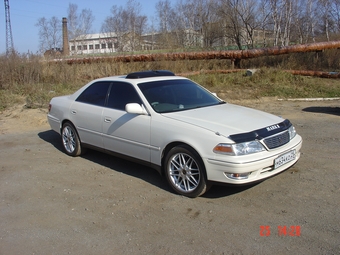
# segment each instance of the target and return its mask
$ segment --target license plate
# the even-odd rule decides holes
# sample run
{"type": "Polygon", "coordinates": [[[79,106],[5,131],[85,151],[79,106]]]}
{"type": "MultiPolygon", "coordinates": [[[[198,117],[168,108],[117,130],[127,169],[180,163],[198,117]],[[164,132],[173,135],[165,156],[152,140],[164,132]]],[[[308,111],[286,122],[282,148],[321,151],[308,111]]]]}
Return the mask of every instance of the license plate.
{"type": "Polygon", "coordinates": [[[293,150],[291,151],[290,151],[280,156],[274,160],[274,167],[275,169],[291,161],[295,160],[296,156],[296,152],[297,151],[293,150]]]}

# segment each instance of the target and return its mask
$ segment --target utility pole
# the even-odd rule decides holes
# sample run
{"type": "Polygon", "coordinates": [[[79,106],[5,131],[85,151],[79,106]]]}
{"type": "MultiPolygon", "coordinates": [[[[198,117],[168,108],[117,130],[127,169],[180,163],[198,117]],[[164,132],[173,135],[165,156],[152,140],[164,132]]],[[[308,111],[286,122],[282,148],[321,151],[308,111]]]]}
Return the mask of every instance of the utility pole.
{"type": "Polygon", "coordinates": [[[13,53],[14,53],[13,39],[11,25],[10,19],[9,0],[4,0],[5,9],[6,25],[6,55],[8,56],[13,53]]]}

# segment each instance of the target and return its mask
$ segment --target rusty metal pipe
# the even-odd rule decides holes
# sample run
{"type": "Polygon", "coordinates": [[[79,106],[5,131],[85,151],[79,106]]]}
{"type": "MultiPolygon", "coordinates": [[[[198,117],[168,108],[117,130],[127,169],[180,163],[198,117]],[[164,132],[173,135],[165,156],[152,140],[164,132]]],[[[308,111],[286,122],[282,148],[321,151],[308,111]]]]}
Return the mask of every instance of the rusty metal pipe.
{"type": "Polygon", "coordinates": [[[233,60],[238,59],[246,59],[259,57],[264,56],[271,56],[303,52],[311,52],[320,51],[328,49],[340,48],[340,41],[332,41],[330,42],[325,42],[306,44],[290,46],[276,47],[256,49],[244,50],[218,51],[195,52],[177,53],[168,53],[150,54],[130,55],[126,55],[111,57],[95,57],[91,58],[69,59],[66,60],[68,64],[86,63],[107,62],[151,62],[161,60],[173,61],[180,60],[198,60],[221,59],[229,59],[233,60]]]}

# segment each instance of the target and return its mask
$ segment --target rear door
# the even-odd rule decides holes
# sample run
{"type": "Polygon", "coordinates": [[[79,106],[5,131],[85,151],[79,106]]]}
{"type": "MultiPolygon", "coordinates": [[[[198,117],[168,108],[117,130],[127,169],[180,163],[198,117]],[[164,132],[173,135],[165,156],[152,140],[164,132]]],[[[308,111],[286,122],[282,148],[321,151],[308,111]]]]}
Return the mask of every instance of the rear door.
{"type": "Polygon", "coordinates": [[[102,129],[102,116],[103,108],[105,104],[108,91],[111,82],[107,81],[103,82],[96,82],[89,86],[75,101],[70,108],[70,112],[71,120],[75,126],[82,142],[88,144],[98,147],[103,148],[102,129]]]}

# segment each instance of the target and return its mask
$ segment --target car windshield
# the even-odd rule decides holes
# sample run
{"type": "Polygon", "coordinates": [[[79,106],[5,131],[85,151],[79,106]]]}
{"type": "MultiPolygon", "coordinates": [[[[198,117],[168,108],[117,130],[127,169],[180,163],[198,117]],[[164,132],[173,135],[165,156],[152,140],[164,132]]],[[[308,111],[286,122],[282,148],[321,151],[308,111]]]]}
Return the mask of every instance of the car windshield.
{"type": "Polygon", "coordinates": [[[175,80],[166,80],[143,83],[137,84],[145,97],[156,112],[162,113],[187,110],[190,109],[216,105],[220,104],[224,102],[199,85],[190,80],[184,79],[179,79],[175,80]]]}

